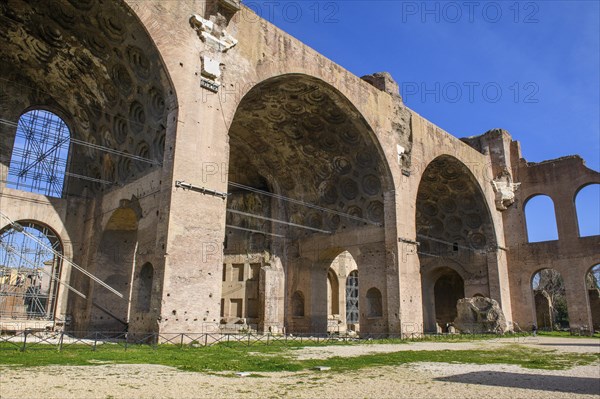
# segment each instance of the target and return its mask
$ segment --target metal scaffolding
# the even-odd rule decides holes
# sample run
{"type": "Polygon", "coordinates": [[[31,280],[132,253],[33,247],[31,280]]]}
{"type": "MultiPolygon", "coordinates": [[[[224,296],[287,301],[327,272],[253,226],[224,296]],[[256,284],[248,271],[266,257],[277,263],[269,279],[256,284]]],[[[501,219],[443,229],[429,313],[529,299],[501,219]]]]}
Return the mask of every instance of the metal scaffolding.
{"type": "Polygon", "coordinates": [[[0,124],[16,128],[15,136],[6,185],[8,187],[59,198],[64,196],[66,191],[66,177],[90,181],[109,186],[116,182],[96,178],[77,173],[69,172],[69,156],[74,146],[85,147],[93,151],[107,153],[117,157],[127,158],[139,162],[159,166],[163,165],[160,161],[132,154],[122,151],[70,137],[69,128],[61,118],[50,112],[38,109],[30,111],[22,115],[18,122],[11,121],[0,118],[0,124]]]}
{"type": "Polygon", "coordinates": [[[358,271],[352,271],[349,275],[346,282],[346,324],[355,324],[359,322],[359,302],[358,275],[358,271]]]}
{"type": "Polygon", "coordinates": [[[23,228],[27,233],[37,238],[38,242],[30,239],[13,227],[8,228],[0,233],[0,318],[15,319],[53,319],[61,262],[53,251],[62,252],[60,242],[53,232],[47,228],[33,223],[25,223],[23,228]]]}
{"type": "Polygon", "coordinates": [[[7,187],[18,189],[25,188],[29,191],[53,197],[62,197],[70,145],[70,133],[66,124],[57,116],[50,112],[42,110],[33,110],[22,115],[18,122],[8,175],[7,187]]]}

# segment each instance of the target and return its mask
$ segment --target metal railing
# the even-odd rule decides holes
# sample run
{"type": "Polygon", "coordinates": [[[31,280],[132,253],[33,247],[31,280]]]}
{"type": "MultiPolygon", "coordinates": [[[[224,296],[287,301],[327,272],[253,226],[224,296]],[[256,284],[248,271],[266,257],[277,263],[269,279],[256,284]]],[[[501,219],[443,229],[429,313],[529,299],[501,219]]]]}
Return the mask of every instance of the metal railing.
{"type": "Polygon", "coordinates": [[[385,334],[361,334],[360,336],[351,334],[325,334],[321,333],[281,334],[248,332],[228,333],[217,332],[211,333],[143,333],[121,332],[90,332],[22,330],[0,335],[0,350],[18,350],[22,351],[43,349],[61,351],[71,349],[93,350],[121,348],[125,350],[136,347],[149,347],[155,349],[162,346],[176,347],[181,349],[207,347],[218,345],[233,347],[260,345],[296,346],[305,345],[321,345],[344,344],[355,342],[371,344],[394,340],[419,341],[454,340],[458,341],[482,339],[496,339],[506,337],[506,335],[487,334],[425,334],[421,333],[385,334]]]}

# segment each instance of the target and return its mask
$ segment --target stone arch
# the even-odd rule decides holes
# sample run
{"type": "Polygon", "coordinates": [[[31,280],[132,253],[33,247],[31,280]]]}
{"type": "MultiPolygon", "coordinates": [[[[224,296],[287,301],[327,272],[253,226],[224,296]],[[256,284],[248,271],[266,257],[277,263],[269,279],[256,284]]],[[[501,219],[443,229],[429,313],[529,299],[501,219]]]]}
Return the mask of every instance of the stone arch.
{"type": "Polygon", "coordinates": [[[585,279],[585,285],[588,296],[588,301],[592,322],[592,327],[593,331],[600,331],[600,262],[590,268],[586,274],[585,279]]]}
{"type": "Polygon", "coordinates": [[[573,199],[576,208],[578,229],[579,237],[585,237],[589,236],[600,235],[600,183],[591,183],[581,186],[576,192],[573,199]]]}
{"type": "MultiPolygon", "coordinates": [[[[170,112],[176,109],[176,94],[160,52],[141,21],[126,3],[120,0],[101,4],[97,2],[75,2],[64,0],[34,5],[29,2],[18,0],[2,8],[6,30],[18,33],[0,38],[0,73],[4,78],[0,85],[3,93],[0,103],[0,117],[11,122],[21,111],[34,107],[62,110],[64,119],[71,129],[72,138],[84,143],[95,144],[155,160],[154,164],[98,151],[88,146],[79,144],[72,146],[67,194],[81,195],[85,189],[94,193],[113,188],[113,182],[125,183],[155,168],[163,159],[166,132],[174,132],[174,120],[166,118],[170,112]]],[[[11,154],[13,132],[3,124],[0,133],[8,135],[10,144],[2,142],[2,153],[11,154]]],[[[8,167],[3,159],[2,169],[8,167]]]]}
{"type": "Polygon", "coordinates": [[[460,270],[454,265],[448,264],[434,268],[422,276],[422,290],[424,322],[424,331],[431,332],[445,331],[447,323],[453,323],[457,314],[456,308],[456,304],[458,300],[466,297],[465,290],[464,271],[460,270]]]}
{"type": "Polygon", "coordinates": [[[10,188],[19,189],[58,198],[63,196],[66,172],[69,160],[70,130],[65,121],[57,114],[39,107],[26,111],[19,117],[15,134],[6,186],[10,188]]]}
{"type": "Polygon", "coordinates": [[[550,196],[543,194],[535,194],[530,196],[525,200],[523,205],[525,222],[527,229],[527,234],[528,242],[536,242],[558,240],[558,231],[555,212],[554,202],[550,196]]]}
{"type": "MultiPolygon", "coordinates": [[[[388,207],[384,207],[384,195],[393,188],[392,176],[383,151],[374,132],[355,106],[337,89],[318,78],[301,74],[287,74],[270,78],[257,84],[246,93],[238,105],[229,130],[229,155],[227,213],[227,247],[224,252],[226,258],[242,254],[279,256],[286,272],[287,291],[290,296],[297,289],[302,289],[307,296],[306,319],[293,321],[293,325],[306,331],[324,333],[327,328],[327,266],[320,249],[314,252],[320,255],[309,256],[319,267],[307,268],[301,254],[295,251],[285,251],[290,242],[300,243],[315,240],[320,236],[331,237],[367,227],[383,232],[388,207]]],[[[337,249],[343,243],[333,240],[328,247],[337,249]]]]}
{"type": "Polygon", "coordinates": [[[328,286],[328,293],[327,297],[328,303],[328,318],[334,315],[339,315],[340,311],[339,300],[340,300],[339,285],[339,281],[336,272],[330,267],[327,274],[328,286]]]}
{"type": "Polygon", "coordinates": [[[435,303],[436,321],[438,325],[445,329],[445,326],[453,322],[457,315],[457,310],[456,305],[459,299],[465,298],[464,287],[464,282],[458,273],[454,272],[450,272],[444,274],[437,279],[434,286],[435,303]]]}
{"type": "Polygon", "coordinates": [[[23,320],[36,320],[52,322],[57,315],[57,308],[59,304],[59,294],[62,271],[62,260],[56,253],[63,255],[63,242],[54,229],[36,220],[19,220],[13,225],[8,225],[0,230],[0,319],[23,320]]]}
{"type": "Polygon", "coordinates": [[[143,312],[149,312],[151,308],[152,296],[152,290],[154,274],[154,268],[151,263],[147,262],[142,267],[140,271],[138,279],[137,296],[137,303],[136,307],[138,311],[143,312]]]}
{"type": "MultiPolygon", "coordinates": [[[[327,330],[330,332],[342,333],[346,331],[348,327],[347,318],[348,293],[347,288],[347,282],[349,277],[352,273],[356,274],[358,270],[358,265],[355,257],[351,251],[345,250],[338,248],[334,248],[326,251],[322,254],[325,258],[322,263],[328,267],[327,275],[328,283],[332,281],[332,287],[334,287],[336,292],[332,296],[330,303],[329,295],[327,299],[328,311],[331,303],[335,302],[337,312],[327,312],[327,330]]],[[[358,290],[355,295],[359,295],[358,290]]],[[[317,331],[321,330],[317,326],[317,331]]]]}
{"type": "Polygon", "coordinates": [[[417,232],[426,250],[433,250],[437,253],[458,252],[462,249],[468,249],[483,250],[490,246],[495,246],[496,239],[489,208],[478,182],[466,165],[456,158],[448,155],[442,155],[432,160],[422,174],[417,195],[417,201],[416,224],[417,232]]]}
{"type": "Polygon", "coordinates": [[[569,328],[569,319],[567,307],[567,299],[565,282],[560,272],[551,268],[541,268],[531,275],[530,285],[533,298],[533,324],[535,323],[540,330],[552,330],[569,328]]]}
{"type": "Polygon", "coordinates": [[[420,245],[417,252],[421,268],[421,276],[425,331],[437,332],[435,312],[435,284],[439,276],[439,270],[450,268],[457,272],[464,283],[464,294],[470,295],[477,292],[490,297],[490,287],[488,270],[489,252],[498,250],[494,226],[488,204],[478,182],[466,165],[456,158],[448,155],[441,155],[430,162],[423,172],[417,193],[415,221],[418,241],[420,245]]]}
{"type": "Polygon", "coordinates": [[[358,270],[352,270],[346,279],[346,323],[350,329],[357,331],[360,320],[360,304],[359,277],[358,270]]]}
{"type": "Polygon", "coordinates": [[[89,303],[90,311],[89,330],[94,331],[119,332],[127,329],[130,316],[130,310],[128,305],[132,284],[132,279],[135,268],[135,259],[138,242],[138,223],[141,212],[135,198],[131,200],[122,200],[119,208],[112,213],[101,236],[100,242],[95,256],[92,263],[95,270],[95,275],[123,295],[122,299],[99,285],[92,284],[89,303]]]}
{"type": "MultiPolygon", "coordinates": [[[[229,182],[235,182],[261,190],[297,199],[357,217],[350,219],[312,209],[305,209],[300,204],[286,205],[285,213],[288,219],[322,230],[334,231],[340,228],[368,223],[384,224],[383,194],[393,186],[390,171],[374,132],[356,108],[338,91],[327,83],[310,76],[298,74],[288,74],[271,78],[258,84],[245,95],[240,102],[229,131],[231,149],[229,171],[229,182]]],[[[236,199],[245,192],[237,185],[230,198],[232,205],[243,200],[236,199]]]]}
{"type": "Polygon", "coordinates": [[[367,317],[372,318],[383,317],[383,308],[381,291],[377,287],[372,287],[367,291],[366,295],[366,299],[367,317]]]}

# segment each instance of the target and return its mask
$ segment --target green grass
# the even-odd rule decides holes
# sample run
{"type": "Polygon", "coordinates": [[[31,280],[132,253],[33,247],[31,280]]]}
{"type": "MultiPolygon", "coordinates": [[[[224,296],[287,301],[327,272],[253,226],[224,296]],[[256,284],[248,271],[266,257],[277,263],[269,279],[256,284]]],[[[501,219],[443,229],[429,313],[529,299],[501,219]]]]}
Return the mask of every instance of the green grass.
{"type": "Polygon", "coordinates": [[[501,349],[487,350],[476,350],[404,351],[363,355],[354,357],[335,357],[323,360],[299,360],[295,358],[293,349],[298,347],[283,347],[259,345],[249,347],[238,345],[218,345],[204,348],[180,347],[169,345],[160,346],[156,349],[146,346],[129,347],[126,352],[122,347],[110,345],[100,345],[95,352],[88,347],[77,349],[72,347],[61,352],[54,349],[33,349],[22,352],[0,344],[0,365],[9,365],[13,367],[30,367],[50,365],[86,365],[90,366],[109,363],[122,364],[155,364],[175,367],[181,370],[199,372],[245,371],[258,372],[287,371],[298,371],[310,369],[316,366],[330,366],[334,372],[348,371],[374,367],[397,365],[418,362],[466,363],[479,364],[511,364],[533,369],[566,369],[578,365],[585,365],[600,360],[600,354],[581,354],[544,351],[513,344],[501,349]]]}
{"type": "Polygon", "coordinates": [[[516,345],[510,345],[509,348],[490,350],[451,350],[429,351],[406,351],[359,356],[355,358],[345,358],[337,357],[321,361],[313,360],[304,362],[309,364],[329,366],[333,369],[341,371],[358,369],[368,367],[385,366],[409,363],[424,362],[487,364],[511,364],[533,369],[551,369],[560,370],[570,368],[577,365],[589,364],[600,360],[600,355],[596,354],[587,355],[558,353],[528,348],[516,345]]]}

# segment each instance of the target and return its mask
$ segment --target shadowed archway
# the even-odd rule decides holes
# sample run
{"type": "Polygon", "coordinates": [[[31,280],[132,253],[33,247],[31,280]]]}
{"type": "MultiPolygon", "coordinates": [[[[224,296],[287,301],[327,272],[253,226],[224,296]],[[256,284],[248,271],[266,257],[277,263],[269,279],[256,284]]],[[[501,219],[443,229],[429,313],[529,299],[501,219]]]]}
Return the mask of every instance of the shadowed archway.
{"type": "Polygon", "coordinates": [[[416,221],[417,239],[420,244],[418,252],[421,269],[425,331],[433,332],[437,331],[437,311],[443,308],[444,318],[442,327],[452,319],[453,310],[441,303],[454,302],[451,306],[455,311],[455,297],[460,294],[465,298],[477,294],[490,296],[488,269],[488,252],[496,250],[496,240],[489,209],[476,179],[465,165],[452,156],[444,155],[433,160],[424,171],[418,190],[416,209],[416,221]],[[453,287],[450,296],[441,301],[443,289],[437,289],[440,270],[449,267],[454,269],[452,276],[439,281],[439,287],[448,285],[453,287]]]}
{"type": "MultiPolygon", "coordinates": [[[[366,228],[383,230],[385,221],[384,195],[393,186],[390,172],[374,132],[352,103],[336,89],[323,81],[306,75],[289,74],[272,78],[258,84],[245,95],[239,105],[230,128],[229,187],[225,258],[225,264],[243,254],[263,263],[268,259],[276,259],[282,263],[284,276],[279,276],[280,284],[288,284],[287,299],[299,290],[305,294],[306,311],[304,317],[294,316],[288,323],[297,331],[322,333],[326,332],[328,315],[336,306],[327,306],[328,288],[334,285],[327,273],[329,267],[321,269],[315,266],[327,263],[316,254],[307,254],[305,260],[297,248],[309,240],[331,239],[337,235],[366,228]]],[[[265,309],[278,306],[277,301],[284,300],[273,298],[273,302],[264,301],[265,309]]],[[[290,300],[284,299],[287,314],[294,313],[290,300]]],[[[337,320],[346,326],[338,310],[337,320]]],[[[340,293],[345,284],[339,279],[340,293]]],[[[338,308],[345,306],[339,298],[338,308]]]]}

